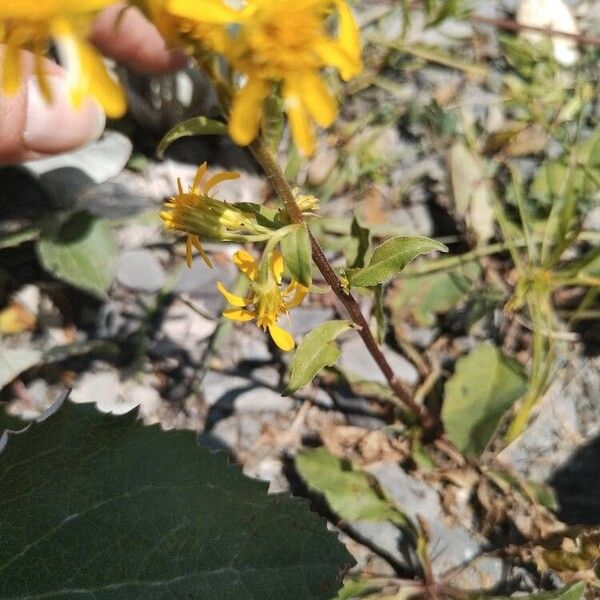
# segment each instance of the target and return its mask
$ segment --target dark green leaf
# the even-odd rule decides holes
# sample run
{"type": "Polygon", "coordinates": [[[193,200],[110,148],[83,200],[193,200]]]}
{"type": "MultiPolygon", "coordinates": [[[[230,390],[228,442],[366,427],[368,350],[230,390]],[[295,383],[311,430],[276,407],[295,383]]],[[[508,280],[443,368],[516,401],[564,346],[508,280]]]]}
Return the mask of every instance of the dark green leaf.
{"type": "Polygon", "coordinates": [[[324,521],[307,510],[306,504],[285,496],[267,495],[266,484],[243,477],[238,468],[227,464],[227,458],[196,446],[192,432],[161,432],[157,427],[147,428],[136,422],[134,413],[118,418],[99,414],[91,407],[68,404],[42,424],[34,424],[27,433],[11,437],[0,459],[0,496],[3,506],[0,517],[0,600],[34,599],[159,600],[170,598],[236,600],[326,600],[336,595],[340,578],[351,559],[334,534],[327,531],[324,521]]]}
{"type": "Polygon", "coordinates": [[[443,244],[429,238],[418,236],[405,236],[392,238],[376,248],[368,264],[362,268],[346,270],[346,275],[351,286],[360,287],[371,287],[384,282],[398,275],[408,263],[418,256],[435,250],[447,253],[447,247],[443,244]]]}
{"type": "Polygon", "coordinates": [[[43,267],[56,277],[103,299],[113,278],[116,262],[116,244],[112,227],[107,220],[94,217],[84,211],[72,215],[64,223],[49,223],[43,231],[37,246],[37,252],[43,267]]]}
{"type": "Polygon", "coordinates": [[[173,128],[163,137],[158,146],[157,151],[158,156],[162,157],[166,149],[175,141],[183,137],[203,135],[228,135],[227,124],[203,116],[199,116],[179,124],[173,128]]]}
{"type": "Polygon", "coordinates": [[[515,361],[506,357],[496,348],[487,342],[476,347],[466,356],[457,361],[455,374],[445,384],[445,396],[442,411],[442,419],[449,439],[464,453],[477,456],[485,449],[502,416],[526,391],[526,378],[520,365],[515,361]]]}
{"type": "Polygon", "coordinates": [[[312,253],[308,230],[306,223],[304,223],[295,229],[281,240],[281,251],[283,255],[285,265],[292,277],[294,279],[309,289],[312,282],[312,253]]]}
{"type": "Polygon", "coordinates": [[[282,395],[291,395],[300,388],[309,383],[325,366],[333,366],[339,357],[340,351],[333,341],[340,335],[352,327],[352,322],[339,320],[325,321],[307,334],[296,350],[292,360],[290,380],[282,395]]]}
{"type": "Polygon", "coordinates": [[[332,455],[324,448],[319,448],[312,450],[302,450],[296,457],[295,465],[300,475],[311,489],[325,496],[326,500],[333,511],[343,519],[348,521],[363,520],[381,521],[388,520],[400,525],[406,524],[406,519],[402,513],[377,490],[369,476],[364,472],[352,469],[348,463],[332,455]]]}

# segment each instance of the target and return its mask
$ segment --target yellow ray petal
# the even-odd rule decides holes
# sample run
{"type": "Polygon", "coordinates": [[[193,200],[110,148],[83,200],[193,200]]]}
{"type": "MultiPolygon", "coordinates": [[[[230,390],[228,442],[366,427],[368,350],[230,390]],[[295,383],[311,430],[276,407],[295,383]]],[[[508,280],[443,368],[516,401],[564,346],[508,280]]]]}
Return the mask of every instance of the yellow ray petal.
{"type": "Polygon", "coordinates": [[[229,122],[229,131],[232,138],[238,145],[247,145],[257,136],[262,112],[262,103],[269,91],[269,84],[258,78],[251,78],[248,82],[245,87],[238,91],[234,99],[229,122]]]}
{"type": "Polygon", "coordinates": [[[296,79],[289,78],[285,80],[283,88],[283,95],[285,103],[285,108],[288,115],[294,140],[304,156],[310,156],[314,153],[315,145],[314,133],[311,125],[309,121],[307,111],[302,100],[301,90],[296,79]]]}
{"type": "Polygon", "coordinates": [[[258,262],[256,260],[250,253],[244,250],[238,250],[233,256],[233,261],[240,271],[248,277],[249,279],[254,280],[258,274],[259,268],[258,262]]]}
{"type": "Polygon", "coordinates": [[[223,311],[222,315],[226,318],[230,320],[239,321],[244,322],[253,320],[255,317],[254,313],[248,311],[241,308],[234,308],[223,311]]]}
{"type": "Polygon", "coordinates": [[[186,241],[186,255],[185,253],[187,267],[191,269],[192,263],[192,236],[188,234],[186,241]]]}
{"type": "Polygon", "coordinates": [[[19,46],[8,43],[4,50],[4,57],[2,63],[2,88],[5,93],[9,95],[15,94],[19,87],[21,72],[21,51],[19,46]]]}
{"type": "Polygon", "coordinates": [[[191,242],[209,268],[212,268],[212,263],[210,259],[201,244],[199,237],[196,235],[191,235],[187,238],[192,240],[191,242]]]}
{"type": "Polygon", "coordinates": [[[207,170],[207,162],[205,161],[199,166],[195,175],[194,180],[192,186],[192,193],[198,194],[201,183],[204,177],[207,170]]]}
{"type": "Polygon", "coordinates": [[[222,24],[231,23],[235,21],[239,18],[239,13],[227,6],[219,0],[167,0],[166,5],[166,10],[171,14],[183,18],[200,21],[205,23],[222,24]]]}
{"type": "Polygon", "coordinates": [[[307,294],[308,294],[309,290],[307,287],[297,282],[293,282],[293,284],[287,289],[291,291],[295,291],[293,297],[287,302],[285,304],[286,309],[294,308],[300,305],[307,294]]]}
{"type": "Polygon", "coordinates": [[[274,251],[272,257],[272,272],[278,285],[281,283],[284,267],[284,260],[282,254],[278,251],[274,251]]]}
{"type": "Polygon", "coordinates": [[[315,43],[314,49],[324,63],[338,69],[343,80],[347,81],[351,79],[360,72],[362,67],[361,63],[347,53],[337,41],[326,39],[324,38],[315,43]]]}
{"type": "Polygon", "coordinates": [[[338,110],[337,101],[331,94],[327,87],[319,75],[314,72],[310,71],[303,74],[301,78],[302,94],[303,102],[315,121],[322,127],[329,127],[336,118],[338,110]]]}
{"type": "Polygon", "coordinates": [[[216,285],[219,291],[225,298],[228,302],[234,306],[239,307],[244,307],[247,305],[247,301],[243,298],[232,293],[228,291],[219,280],[216,285]]]}
{"type": "Polygon", "coordinates": [[[268,325],[269,332],[273,340],[278,347],[282,350],[287,352],[293,350],[295,346],[294,340],[291,334],[282,328],[275,324],[268,325]]]}
{"type": "MultiPolygon", "coordinates": [[[[338,34],[337,38],[340,46],[355,64],[355,70],[352,74],[346,73],[350,78],[357,74],[362,68],[361,57],[361,47],[360,32],[352,13],[345,0],[335,0],[339,15],[338,34]]],[[[346,78],[342,75],[345,80],[346,78]]]]}
{"type": "Polygon", "coordinates": [[[240,173],[234,172],[225,171],[214,175],[207,181],[204,187],[204,193],[208,194],[211,189],[215,186],[224,181],[229,180],[234,180],[240,178],[240,173]]]}

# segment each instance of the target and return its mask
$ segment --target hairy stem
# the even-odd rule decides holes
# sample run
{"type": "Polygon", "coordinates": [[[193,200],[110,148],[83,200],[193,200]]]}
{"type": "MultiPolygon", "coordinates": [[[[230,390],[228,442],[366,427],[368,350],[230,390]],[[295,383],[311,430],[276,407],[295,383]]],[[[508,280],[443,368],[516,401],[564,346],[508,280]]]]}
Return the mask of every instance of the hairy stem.
{"type": "MultiPolygon", "coordinates": [[[[353,296],[344,290],[339,279],[332,268],[317,240],[310,234],[312,250],[312,259],[328,284],[344,306],[353,322],[358,326],[358,332],[369,352],[384,375],[391,389],[397,397],[417,418],[424,429],[431,432],[438,427],[438,423],[424,406],[416,403],[407,387],[396,376],[370,331],[368,324],[353,296]]],[[[284,176],[277,162],[262,141],[257,139],[248,146],[252,153],[263,169],[272,185],[282,200],[291,221],[295,223],[302,223],[304,219],[301,211],[296,202],[291,188],[284,176]]]]}

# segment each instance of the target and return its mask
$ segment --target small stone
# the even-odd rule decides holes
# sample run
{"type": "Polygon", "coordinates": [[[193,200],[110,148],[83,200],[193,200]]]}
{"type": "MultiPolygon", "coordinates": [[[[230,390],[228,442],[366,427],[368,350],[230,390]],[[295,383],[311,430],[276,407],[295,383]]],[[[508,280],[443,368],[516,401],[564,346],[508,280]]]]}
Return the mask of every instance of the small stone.
{"type": "Polygon", "coordinates": [[[120,256],[117,265],[116,277],[121,285],[134,290],[146,292],[155,292],[161,289],[164,285],[166,281],[166,273],[158,260],[151,251],[143,249],[126,251],[120,256]]]}
{"type": "Polygon", "coordinates": [[[268,388],[260,387],[256,387],[239,394],[234,401],[234,407],[237,414],[268,413],[273,413],[286,414],[292,411],[294,406],[294,402],[291,398],[283,397],[278,393],[268,388]]]}
{"type": "MultiPolygon", "coordinates": [[[[339,368],[346,372],[348,376],[356,380],[371,381],[386,385],[387,381],[374,360],[367,350],[359,336],[354,335],[340,345],[341,353],[338,363],[339,368]]],[[[410,385],[416,384],[419,379],[418,371],[411,363],[388,347],[384,346],[382,351],[397,377],[401,379],[410,385]]]]}
{"type": "Polygon", "coordinates": [[[336,150],[332,148],[325,148],[318,151],[315,157],[312,159],[308,168],[307,179],[308,183],[313,186],[319,186],[323,184],[334,168],[337,162],[338,154],[336,150]]]}

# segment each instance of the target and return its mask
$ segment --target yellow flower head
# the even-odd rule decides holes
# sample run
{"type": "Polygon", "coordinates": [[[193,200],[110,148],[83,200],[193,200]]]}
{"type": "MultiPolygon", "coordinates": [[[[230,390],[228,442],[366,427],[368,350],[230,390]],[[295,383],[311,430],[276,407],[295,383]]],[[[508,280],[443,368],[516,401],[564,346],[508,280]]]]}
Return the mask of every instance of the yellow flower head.
{"type": "Polygon", "coordinates": [[[38,0],[28,3],[21,0],[1,0],[0,5],[0,42],[6,45],[2,70],[2,87],[6,93],[16,93],[21,75],[21,61],[20,52],[23,48],[36,54],[36,73],[43,93],[51,100],[42,61],[52,41],[56,46],[61,64],[67,70],[72,101],[78,107],[87,94],[95,97],[109,117],[119,117],[125,112],[126,104],[124,92],[107,72],[98,53],[85,41],[93,18],[100,9],[112,3],[112,0],[38,0]]]}
{"type": "Polygon", "coordinates": [[[205,162],[199,166],[193,183],[188,192],[184,191],[178,178],[178,194],[174,196],[165,204],[166,210],[161,212],[160,216],[168,229],[179,231],[187,234],[186,251],[186,261],[189,268],[192,262],[192,247],[196,248],[208,266],[212,265],[200,242],[200,237],[220,241],[235,241],[262,240],[268,238],[268,231],[257,224],[252,217],[230,204],[220,201],[209,195],[212,188],[221,182],[239,178],[239,173],[226,171],[216,174],[204,181],[207,171],[207,163],[205,162]]]}
{"type": "Polygon", "coordinates": [[[361,68],[359,31],[345,0],[251,0],[245,8],[239,34],[227,56],[236,69],[249,77],[246,84],[235,96],[230,117],[230,133],[234,140],[241,145],[249,144],[257,135],[261,118],[262,102],[270,92],[273,83],[281,83],[285,109],[289,119],[293,136],[301,151],[306,155],[314,153],[315,143],[312,120],[322,127],[328,127],[333,123],[338,111],[337,102],[321,78],[320,70],[328,65],[338,69],[343,79],[348,80],[357,74],[361,68]],[[333,8],[337,14],[338,26],[337,37],[328,32],[326,20],[333,8]]]}
{"type": "Polygon", "coordinates": [[[162,36],[173,46],[186,45],[188,41],[200,42],[203,49],[223,53],[228,37],[224,25],[235,21],[238,13],[228,6],[221,0],[130,0],[131,4],[138,6],[150,19],[159,30],[162,36]]]}
{"type": "Polygon", "coordinates": [[[295,345],[292,335],[276,324],[282,314],[288,314],[288,310],[300,304],[308,292],[307,288],[298,282],[294,280],[282,290],[282,278],[284,266],[282,255],[278,252],[272,252],[263,260],[267,261],[262,266],[245,250],[236,251],[233,259],[238,269],[250,279],[251,284],[249,296],[243,298],[227,291],[221,282],[216,283],[218,288],[225,298],[234,308],[227,309],[222,313],[226,318],[237,321],[248,321],[255,320],[258,327],[268,331],[276,345],[284,351],[291,351],[295,345]]]}

